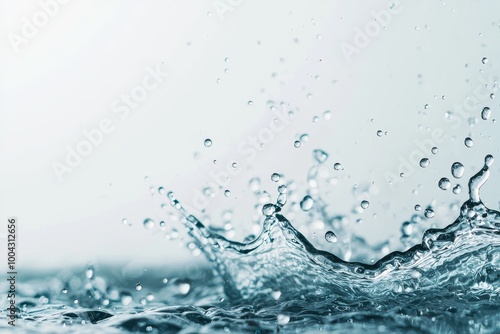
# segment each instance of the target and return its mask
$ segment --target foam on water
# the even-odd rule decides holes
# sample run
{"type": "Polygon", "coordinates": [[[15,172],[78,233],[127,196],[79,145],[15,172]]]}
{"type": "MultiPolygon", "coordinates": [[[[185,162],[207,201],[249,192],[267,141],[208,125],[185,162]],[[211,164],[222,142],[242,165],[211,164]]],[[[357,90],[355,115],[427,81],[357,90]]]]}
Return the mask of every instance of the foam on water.
{"type": "MultiPolygon", "coordinates": [[[[94,268],[87,268],[82,284],[66,289],[67,281],[62,279],[40,291],[34,289],[36,279],[21,286],[21,327],[28,331],[65,332],[64,327],[73,326],[81,332],[220,333],[315,333],[320,331],[328,333],[364,333],[368,332],[393,333],[498,333],[500,320],[500,212],[488,208],[481,202],[480,189],[489,177],[493,157],[488,155],[481,170],[469,180],[469,199],[461,205],[459,217],[444,229],[425,229],[424,219],[434,214],[431,207],[426,207],[424,216],[416,213],[411,220],[403,223],[401,241],[409,247],[406,251],[387,253],[386,245],[371,247],[359,237],[342,238],[344,217],[332,215],[327,209],[313,182],[321,165],[329,156],[320,150],[313,152],[316,163],[308,173],[310,193],[300,201],[300,208],[313,217],[319,214],[329,225],[324,238],[333,246],[341,244],[349,246],[336,254],[317,249],[286,217],[287,200],[293,193],[292,183],[286,184],[282,175],[274,173],[271,180],[278,183],[278,196],[275,203],[262,203],[263,226],[259,235],[243,242],[229,240],[185,210],[171,191],[166,195],[178,212],[189,233],[217,273],[199,279],[175,278],[156,284],[135,283],[134,291],[126,290],[120,282],[96,276],[94,268]],[[371,264],[357,261],[370,251],[381,258],[371,264]],[[152,291],[148,294],[144,290],[147,285],[152,291]]],[[[251,179],[250,186],[257,193],[260,186],[257,179],[251,179]]],[[[362,209],[369,207],[363,200],[362,209]]]]}

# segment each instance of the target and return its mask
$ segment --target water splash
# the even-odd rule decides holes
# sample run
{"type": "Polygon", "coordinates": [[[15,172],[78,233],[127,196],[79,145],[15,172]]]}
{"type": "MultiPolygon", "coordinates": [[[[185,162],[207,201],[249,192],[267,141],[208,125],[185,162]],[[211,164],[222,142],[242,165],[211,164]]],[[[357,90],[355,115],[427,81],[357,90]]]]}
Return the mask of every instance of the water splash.
{"type": "MultiPolygon", "coordinates": [[[[171,192],[165,193],[193,240],[189,249],[201,249],[217,275],[207,274],[199,278],[164,277],[164,272],[148,275],[155,281],[111,279],[113,275],[88,266],[81,277],[69,277],[57,279],[37,292],[32,291],[46,278],[20,285],[20,325],[27,331],[38,331],[42,322],[44,331],[53,333],[66,332],[68,325],[80,332],[125,333],[267,333],[288,332],[315,333],[321,331],[331,333],[392,333],[396,332],[413,333],[497,333],[500,313],[500,212],[489,209],[481,202],[480,190],[489,177],[494,157],[487,155],[483,168],[469,180],[469,198],[461,207],[456,221],[442,229],[432,228],[433,208],[415,205],[416,213],[401,226],[401,242],[409,248],[403,252],[389,252],[390,245],[388,241],[373,247],[348,232],[346,217],[333,215],[317,191],[317,183],[309,182],[312,208],[305,213],[312,224],[322,225],[326,230],[322,237],[335,253],[318,249],[285,216],[291,214],[287,206],[298,207],[297,186],[281,177],[277,181],[278,196],[276,202],[270,202],[258,179],[252,179],[248,184],[255,196],[268,200],[262,204],[262,226],[260,234],[241,242],[231,241],[188,212],[171,192]],[[374,258],[374,261],[359,261],[364,258],[374,258]]],[[[325,160],[315,158],[316,164],[309,172],[308,179],[313,180],[325,160]]],[[[225,212],[223,216],[230,220],[233,214],[225,212]]]]}
{"type": "MultiPolygon", "coordinates": [[[[486,208],[480,201],[479,190],[488,178],[493,157],[489,154],[482,169],[469,180],[469,200],[462,206],[460,215],[454,223],[443,229],[430,229],[426,231],[421,243],[413,246],[405,252],[394,252],[371,264],[344,261],[332,253],[316,249],[281,213],[281,204],[265,203],[263,211],[265,218],[262,232],[255,240],[245,243],[231,241],[213,233],[199,220],[185,211],[172,193],[168,194],[172,204],[182,213],[184,223],[207,257],[212,262],[225,283],[224,287],[227,295],[234,301],[248,300],[257,301],[263,300],[270,301],[270,291],[281,290],[281,299],[293,300],[297,298],[333,298],[344,303],[355,303],[363,300],[380,301],[398,292],[420,297],[427,296],[430,291],[434,294],[466,292],[475,291],[470,297],[486,293],[478,287],[488,287],[488,294],[497,301],[500,290],[499,277],[488,275],[488,282],[483,281],[485,266],[498,270],[498,262],[484,262],[484,257],[494,255],[497,260],[500,254],[497,248],[500,244],[499,231],[500,226],[499,213],[486,208]]],[[[425,212],[428,219],[435,214],[429,207],[425,212]]]]}

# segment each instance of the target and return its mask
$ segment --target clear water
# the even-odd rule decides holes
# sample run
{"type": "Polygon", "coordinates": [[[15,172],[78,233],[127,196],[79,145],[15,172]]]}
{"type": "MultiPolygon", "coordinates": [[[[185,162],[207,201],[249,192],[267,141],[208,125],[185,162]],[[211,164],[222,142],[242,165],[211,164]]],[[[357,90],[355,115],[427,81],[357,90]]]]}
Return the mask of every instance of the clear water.
{"type": "MultiPolygon", "coordinates": [[[[297,194],[295,184],[276,173],[271,176],[277,187],[277,202],[257,205],[262,211],[261,232],[257,237],[249,236],[244,243],[231,241],[186,211],[171,192],[161,191],[170,201],[193,240],[191,249],[201,249],[212,266],[195,277],[180,274],[174,268],[149,271],[142,282],[126,280],[112,266],[98,270],[88,266],[83,272],[64,272],[48,280],[42,275],[26,275],[18,284],[19,321],[15,332],[43,333],[270,333],[500,333],[500,212],[486,208],[480,197],[480,188],[488,179],[493,158],[487,155],[483,168],[469,180],[469,200],[462,204],[457,219],[442,229],[428,229],[434,210],[416,205],[413,216],[401,225],[401,242],[408,247],[407,251],[388,253],[388,241],[374,247],[349,233],[345,217],[332,214],[317,189],[318,172],[328,156],[318,149],[314,154],[315,162],[308,174],[309,194],[292,205],[286,203],[297,194]],[[295,210],[308,211],[311,225],[320,217],[325,231],[320,237],[336,251],[332,253],[317,249],[287,218],[295,210]]],[[[6,300],[2,300],[0,332],[12,331],[5,319],[6,300]]],[[[258,179],[251,179],[250,186],[259,198],[269,198],[259,188],[258,179]]],[[[461,177],[460,166],[454,165],[453,177],[461,177]]],[[[360,209],[367,209],[370,202],[362,200],[360,209]]],[[[155,224],[145,219],[145,228],[155,224]]]]}

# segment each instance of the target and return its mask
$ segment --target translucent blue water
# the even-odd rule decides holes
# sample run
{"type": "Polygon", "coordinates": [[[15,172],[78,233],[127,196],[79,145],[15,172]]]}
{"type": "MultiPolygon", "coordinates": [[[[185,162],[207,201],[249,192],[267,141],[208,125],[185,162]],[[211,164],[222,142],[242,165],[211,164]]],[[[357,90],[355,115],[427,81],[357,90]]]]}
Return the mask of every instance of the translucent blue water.
{"type": "MultiPolygon", "coordinates": [[[[410,247],[404,252],[393,252],[384,256],[384,245],[371,247],[359,238],[351,238],[349,248],[351,261],[341,260],[346,258],[316,248],[287,220],[285,211],[291,191],[283,184],[279,185],[277,201],[262,206],[264,220],[262,232],[247,242],[234,242],[218,234],[184,209],[171,192],[166,195],[177,210],[195,243],[209,260],[213,268],[195,278],[178,276],[171,270],[168,280],[161,280],[168,270],[148,273],[148,281],[138,285],[113,274],[113,268],[104,269],[99,273],[89,267],[83,274],[63,274],[48,282],[45,278],[34,275],[20,283],[18,303],[20,314],[17,331],[55,333],[71,332],[92,333],[331,333],[500,333],[500,212],[489,209],[481,202],[480,189],[488,178],[493,159],[490,155],[485,158],[484,167],[469,180],[469,200],[464,203],[456,220],[443,229],[426,229],[425,234],[424,211],[403,224],[401,240],[410,247]],[[355,261],[369,253],[379,256],[379,260],[369,264],[355,261]]],[[[342,229],[342,217],[332,215],[322,209],[320,195],[302,201],[314,201],[316,205],[306,210],[314,210],[338,232],[342,229]]],[[[0,331],[8,331],[3,310],[0,331]]],[[[333,244],[339,242],[329,234],[327,241],[333,244]]]]}

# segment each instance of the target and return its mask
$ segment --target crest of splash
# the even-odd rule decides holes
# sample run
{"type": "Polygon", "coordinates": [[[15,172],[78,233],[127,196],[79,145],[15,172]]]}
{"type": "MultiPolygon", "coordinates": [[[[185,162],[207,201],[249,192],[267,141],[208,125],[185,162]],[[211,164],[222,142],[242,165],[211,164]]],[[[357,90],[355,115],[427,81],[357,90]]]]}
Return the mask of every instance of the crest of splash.
{"type": "Polygon", "coordinates": [[[487,155],[482,169],[469,180],[469,200],[462,205],[459,217],[450,225],[442,229],[430,229],[425,232],[421,243],[413,246],[406,251],[390,253],[373,264],[346,261],[335,255],[315,248],[293,225],[281,212],[287,200],[286,191],[280,191],[277,202],[264,205],[263,212],[265,216],[262,231],[254,240],[247,242],[232,241],[214,232],[194,216],[188,213],[172,193],[168,193],[171,204],[181,212],[183,222],[192,237],[223,279],[225,292],[233,301],[271,301],[279,290],[281,300],[308,300],[327,299],[341,305],[348,305],[368,303],[375,305],[377,310],[390,307],[392,300],[398,299],[398,306],[405,297],[412,303],[454,296],[460,300],[484,300],[498,305],[500,290],[500,213],[485,207],[480,198],[479,189],[488,179],[493,156],[487,155]]]}

